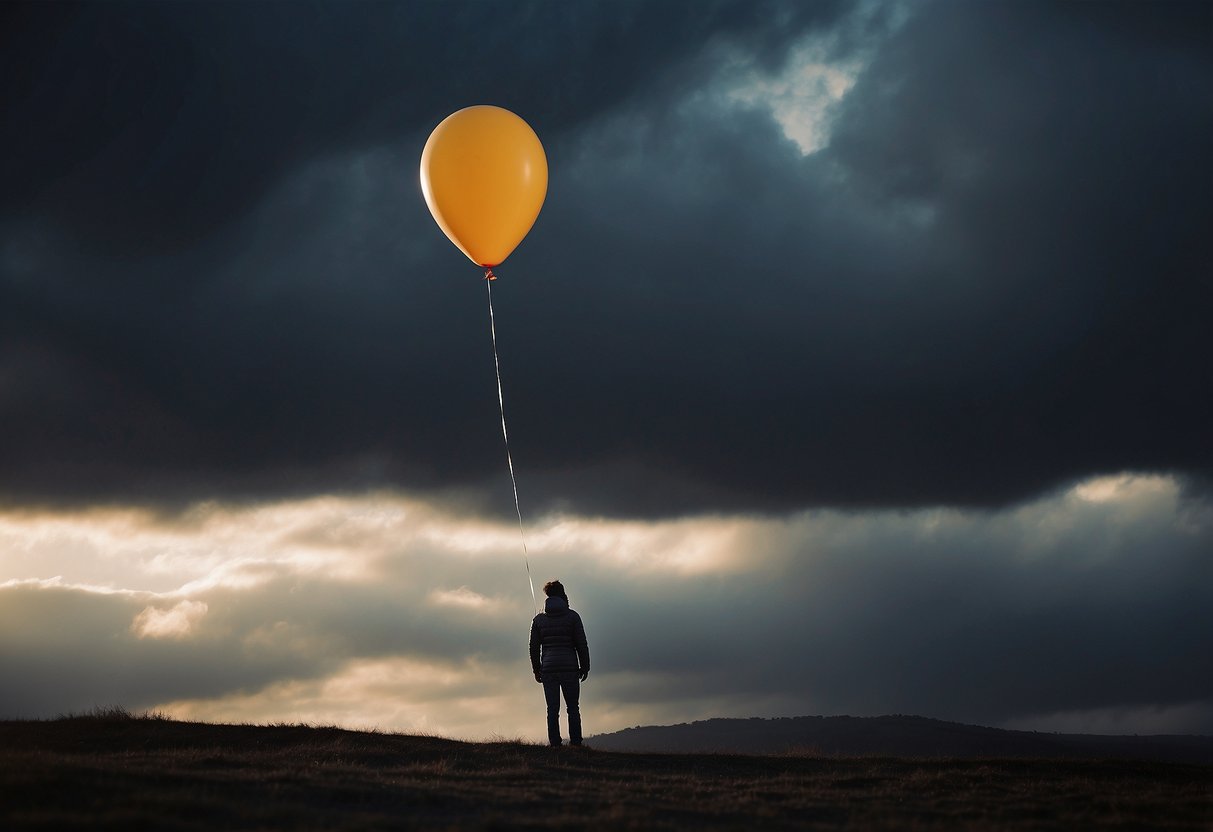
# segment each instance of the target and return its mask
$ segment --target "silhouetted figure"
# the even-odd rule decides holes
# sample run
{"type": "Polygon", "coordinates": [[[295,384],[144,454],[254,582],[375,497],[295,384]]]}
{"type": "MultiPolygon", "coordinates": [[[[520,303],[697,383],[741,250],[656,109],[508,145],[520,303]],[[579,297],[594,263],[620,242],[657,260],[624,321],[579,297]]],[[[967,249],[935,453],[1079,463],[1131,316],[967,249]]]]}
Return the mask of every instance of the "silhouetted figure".
{"type": "Polygon", "coordinates": [[[543,587],[546,596],[545,611],[536,615],[532,621],[529,645],[530,660],[536,681],[543,684],[547,707],[548,742],[555,748],[562,744],[559,722],[560,699],[562,694],[567,708],[570,745],[581,746],[583,738],[579,706],[580,682],[587,679],[590,667],[588,646],[583,624],[579,614],[569,607],[567,592],[559,581],[550,581],[543,587]]]}

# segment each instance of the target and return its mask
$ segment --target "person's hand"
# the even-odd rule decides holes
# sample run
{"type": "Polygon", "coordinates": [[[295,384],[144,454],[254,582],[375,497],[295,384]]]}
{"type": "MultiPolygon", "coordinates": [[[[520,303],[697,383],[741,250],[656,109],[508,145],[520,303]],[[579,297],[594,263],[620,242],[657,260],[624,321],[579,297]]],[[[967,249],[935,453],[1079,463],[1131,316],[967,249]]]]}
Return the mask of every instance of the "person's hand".
{"type": "Polygon", "coordinates": [[[538,672],[536,672],[535,674],[534,672],[535,681],[542,684],[543,681],[542,674],[538,672]]]}
{"type": "Polygon", "coordinates": [[[587,680],[589,673],[589,669],[585,669],[580,672],[579,678],[581,682],[585,682],[587,680]]]}

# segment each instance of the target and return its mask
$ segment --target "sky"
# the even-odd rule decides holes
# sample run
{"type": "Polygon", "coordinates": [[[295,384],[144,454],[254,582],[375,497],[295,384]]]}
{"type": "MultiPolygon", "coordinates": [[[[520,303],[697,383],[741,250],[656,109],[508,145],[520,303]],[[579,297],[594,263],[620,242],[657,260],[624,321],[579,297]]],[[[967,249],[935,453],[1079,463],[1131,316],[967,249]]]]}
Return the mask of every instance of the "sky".
{"type": "Polygon", "coordinates": [[[525,654],[533,603],[526,576],[562,579],[585,622],[593,664],[582,702],[587,733],[716,717],[910,714],[1028,730],[1213,734],[1213,88],[1213,11],[1207,3],[857,2],[475,2],[4,4],[0,31],[0,668],[0,717],[46,717],[113,705],[208,721],[335,724],[469,738],[544,738],[543,701],[525,654]],[[451,111],[486,102],[514,110],[536,130],[549,160],[548,198],[532,231],[497,272],[493,302],[523,534],[506,465],[482,273],[443,236],[422,199],[417,168],[427,135],[451,111]]]}

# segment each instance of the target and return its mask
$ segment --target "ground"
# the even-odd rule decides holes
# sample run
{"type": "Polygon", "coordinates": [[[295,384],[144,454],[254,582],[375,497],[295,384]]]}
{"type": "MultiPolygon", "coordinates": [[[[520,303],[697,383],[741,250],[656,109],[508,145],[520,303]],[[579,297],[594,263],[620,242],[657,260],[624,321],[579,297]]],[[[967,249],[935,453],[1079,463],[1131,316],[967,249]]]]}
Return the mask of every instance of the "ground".
{"type": "Polygon", "coordinates": [[[53,720],[0,722],[0,829],[293,829],[297,830],[452,829],[969,829],[978,830],[1213,829],[1213,766],[1108,760],[971,760],[859,757],[632,754],[540,746],[514,741],[466,743],[446,739],[295,725],[259,726],[185,723],[116,713],[53,720]]]}

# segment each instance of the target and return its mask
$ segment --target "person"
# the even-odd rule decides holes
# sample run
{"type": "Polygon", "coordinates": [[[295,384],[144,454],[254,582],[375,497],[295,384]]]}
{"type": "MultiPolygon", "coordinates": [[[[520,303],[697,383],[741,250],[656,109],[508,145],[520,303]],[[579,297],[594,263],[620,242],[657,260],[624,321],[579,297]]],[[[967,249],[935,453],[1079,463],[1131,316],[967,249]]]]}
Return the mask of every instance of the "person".
{"type": "Polygon", "coordinates": [[[571,746],[580,747],[583,743],[582,728],[579,707],[580,682],[587,680],[590,667],[588,645],[582,620],[578,613],[569,607],[568,596],[562,583],[556,579],[545,584],[545,610],[534,617],[531,625],[529,645],[530,660],[536,681],[543,685],[547,708],[547,721],[549,744],[555,748],[562,745],[559,721],[560,701],[562,694],[567,708],[569,738],[571,746]]]}

